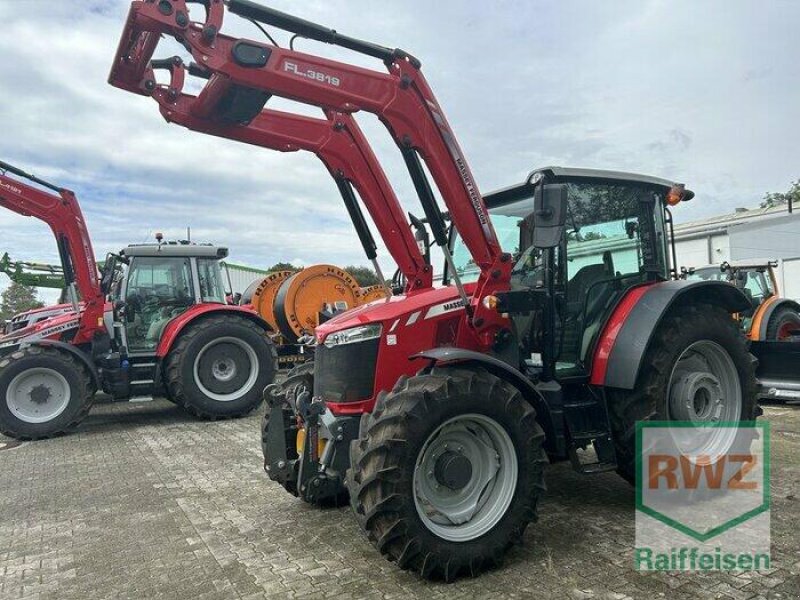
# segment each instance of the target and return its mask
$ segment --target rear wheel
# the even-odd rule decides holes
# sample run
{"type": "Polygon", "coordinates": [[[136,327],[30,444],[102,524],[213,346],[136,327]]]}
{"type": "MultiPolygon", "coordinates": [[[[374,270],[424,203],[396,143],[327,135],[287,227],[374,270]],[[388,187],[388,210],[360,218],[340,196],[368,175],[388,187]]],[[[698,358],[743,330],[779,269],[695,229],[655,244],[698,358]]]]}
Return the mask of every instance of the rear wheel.
{"type": "Polygon", "coordinates": [[[800,315],[795,309],[790,306],[779,306],[770,317],[766,333],[766,340],[771,341],[775,340],[780,341],[787,341],[793,338],[794,332],[800,331],[800,315]]]}
{"type": "Polygon", "coordinates": [[[206,318],[190,326],[188,330],[182,334],[169,353],[166,363],[166,381],[169,393],[176,403],[191,413],[202,418],[228,418],[246,415],[260,405],[264,388],[274,379],[277,366],[277,353],[273,343],[266,335],[263,329],[248,319],[229,315],[206,318]]]}
{"type": "Polygon", "coordinates": [[[498,564],[509,547],[520,539],[527,525],[536,518],[536,506],[544,487],[543,469],[547,459],[542,446],[544,435],[536,420],[535,412],[515,387],[480,368],[435,368],[429,373],[400,379],[391,393],[379,396],[374,413],[362,417],[360,436],[351,446],[351,468],[346,479],[357,520],[375,546],[390,560],[397,561],[401,568],[414,570],[426,577],[452,581],[460,575],[473,575],[498,564]]]}
{"type": "Polygon", "coordinates": [[[19,439],[40,439],[57,435],[77,426],[87,415],[93,402],[93,386],[88,373],[76,358],[65,352],[56,349],[31,346],[15,352],[0,359],[0,432],[8,436],[19,439]]]}
{"type": "MultiPolygon", "coordinates": [[[[708,305],[682,307],[664,318],[650,343],[635,390],[628,391],[611,391],[610,396],[610,412],[618,465],[618,473],[631,484],[635,483],[635,446],[636,422],[644,420],[667,421],[687,421],[701,425],[709,423],[751,421],[757,417],[755,366],[757,361],[748,351],[745,340],[737,325],[723,308],[708,305]]],[[[727,428],[713,428],[693,437],[691,447],[681,448],[685,455],[717,455],[726,452],[736,441],[737,431],[727,428]]]]}

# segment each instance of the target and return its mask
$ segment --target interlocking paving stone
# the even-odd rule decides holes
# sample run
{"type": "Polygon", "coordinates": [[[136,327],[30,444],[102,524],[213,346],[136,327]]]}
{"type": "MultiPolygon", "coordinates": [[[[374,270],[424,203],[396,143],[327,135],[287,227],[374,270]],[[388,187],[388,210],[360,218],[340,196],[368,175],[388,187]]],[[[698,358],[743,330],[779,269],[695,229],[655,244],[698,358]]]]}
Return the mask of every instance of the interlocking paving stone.
{"type": "Polygon", "coordinates": [[[634,531],[634,490],[615,475],[582,476],[573,472],[567,462],[549,467],[548,493],[540,508],[540,521],[528,528],[523,545],[510,551],[503,568],[449,585],[426,582],[382,559],[360,532],[347,507],[319,510],[304,504],[267,479],[262,470],[259,431],[260,413],[237,421],[199,422],[162,399],[146,404],[99,404],[75,434],[0,451],[0,599],[53,599],[160,598],[191,600],[297,598],[374,599],[451,598],[559,598],[625,600],[644,598],[800,599],[800,407],[773,407],[765,410],[773,428],[772,517],[773,569],[763,573],[637,573],[631,568],[634,531]]]}

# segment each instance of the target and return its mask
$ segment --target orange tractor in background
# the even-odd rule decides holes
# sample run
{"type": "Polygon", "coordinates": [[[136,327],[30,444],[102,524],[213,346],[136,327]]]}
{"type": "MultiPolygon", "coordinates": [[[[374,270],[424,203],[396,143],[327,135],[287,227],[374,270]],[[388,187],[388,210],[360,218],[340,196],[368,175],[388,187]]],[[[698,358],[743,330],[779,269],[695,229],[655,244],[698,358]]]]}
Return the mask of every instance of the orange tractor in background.
{"type": "Polygon", "coordinates": [[[706,280],[727,281],[740,289],[751,302],[752,308],[741,312],[736,315],[746,336],[753,341],[789,341],[800,335],[800,303],[781,296],[775,270],[778,264],[776,260],[751,260],[742,261],[727,261],[720,264],[682,270],[685,278],[691,280],[706,280]]]}

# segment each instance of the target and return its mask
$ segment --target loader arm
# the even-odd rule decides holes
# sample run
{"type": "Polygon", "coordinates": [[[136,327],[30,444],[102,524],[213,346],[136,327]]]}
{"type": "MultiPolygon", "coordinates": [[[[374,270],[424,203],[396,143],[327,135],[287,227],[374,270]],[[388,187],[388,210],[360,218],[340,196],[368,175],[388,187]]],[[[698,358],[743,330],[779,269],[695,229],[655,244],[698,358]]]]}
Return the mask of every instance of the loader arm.
{"type": "MultiPolygon", "coordinates": [[[[382,232],[387,249],[406,278],[408,291],[430,288],[432,284],[432,270],[422,254],[408,225],[402,208],[385,174],[352,114],[328,110],[326,119],[309,117],[263,108],[265,97],[252,97],[244,90],[223,77],[212,75],[195,65],[184,66],[179,57],[154,64],[166,68],[172,73],[169,85],[157,86],[152,95],[166,120],[199,132],[283,152],[306,151],[314,153],[324,164],[337,183],[349,210],[355,210],[354,223],[359,231],[360,211],[348,189],[350,184],[355,187],[378,229],[382,232]],[[187,72],[209,79],[209,84],[220,101],[212,106],[207,102],[201,106],[198,97],[182,92],[187,72]],[[238,113],[232,114],[231,105],[236,104],[238,113]]],[[[368,259],[375,261],[375,246],[367,231],[368,240],[363,240],[368,259]]]]}
{"type": "Polygon", "coordinates": [[[104,299],[101,289],[94,254],[83,215],[74,193],[37,178],[7,163],[0,162],[0,205],[18,214],[36,218],[46,223],[55,236],[62,264],[66,287],[73,292],[73,305],[77,311],[77,299],[74,293],[76,289],[85,305],[82,313],[78,332],[74,341],[77,344],[90,341],[93,333],[102,322],[104,299]],[[55,192],[49,193],[19,180],[24,179],[55,192]]]}
{"type": "MultiPolygon", "coordinates": [[[[487,345],[503,319],[496,312],[483,306],[479,299],[495,291],[508,289],[511,267],[510,257],[502,252],[486,208],[465,158],[415,58],[400,50],[393,50],[347,37],[315,24],[242,0],[227,0],[228,11],[311,38],[342,46],[383,60],[389,73],[383,73],[271,45],[227,36],[220,33],[224,11],[217,1],[207,5],[205,22],[192,22],[185,0],[155,3],[133,1],[109,78],[111,85],[142,95],[152,95],[157,88],[150,63],[160,35],[172,36],[191,53],[193,60],[213,74],[197,98],[193,108],[201,114],[210,114],[222,98],[219,87],[223,81],[245,88],[318,106],[330,111],[352,113],[363,110],[377,115],[388,129],[403,153],[421,197],[427,195],[425,174],[409,155],[418,154],[426,164],[438,187],[454,224],[481,273],[471,300],[471,326],[487,345]]],[[[386,241],[388,232],[380,231],[386,241]]]]}
{"type": "Polygon", "coordinates": [[[61,289],[65,288],[63,269],[57,265],[19,261],[12,261],[6,252],[0,259],[0,271],[8,276],[11,281],[33,287],[39,287],[61,289]]]}

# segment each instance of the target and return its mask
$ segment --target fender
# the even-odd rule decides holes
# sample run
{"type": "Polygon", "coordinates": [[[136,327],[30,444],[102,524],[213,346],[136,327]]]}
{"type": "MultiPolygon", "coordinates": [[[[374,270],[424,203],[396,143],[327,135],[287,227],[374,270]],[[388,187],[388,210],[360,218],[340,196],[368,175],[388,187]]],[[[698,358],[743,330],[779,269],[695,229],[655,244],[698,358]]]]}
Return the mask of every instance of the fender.
{"type": "Polygon", "coordinates": [[[694,281],[677,280],[644,284],[633,288],[622,298],[606,323],[593,351],[590,380],[593,385],[626,389],[634,389],[642,362],[654,333],[666,313],[676,304],[692,300],[720,306],[732,313],[742,311],[751,306],[743,292],[726,282],[718,281],[694,281]]]}
{"type": "Polygon", "coordinates": [[[546,397],[531,381],[525,374],[506,362],[488,354],[459,348],[447,347],[438,347],[412,355],[411,359],[427,359],[431,361],[430,366],[458,364],[471,364],[481,366],[494,375],[508,382],[519,390],[537,412],[537,420],[544,430],[546,438],[559,452],[563,451],[563,421],[560,417],[562,410],[560,404],[560,386],[554,382],[545,385],[553,406],[548,401],[546,397]]]}
{"type": "Polygon", "coordinates": [[[800,304],[790,299],[773,296],[766,301],[759,309],[756,317],[751,327],[750,338],[755,341],[767,341],[767,331],[770,320],[776,309],[780,307],[787,306],[800,313],[800,304]]]}
{"type": "Polygon", "coordinates": [[[96,366],[88,355],[78,347],[70,343],[49,339],[42,339],[27,343],[23,343],[20,347],[31,346],[50,347],[67,352],[79,360],[88,370],[94,385],[96,389],[102,389],[99,373],[96,366]]]}
{"type": "Polygon", "coordinates": [[[167,355],[174,343],[186,326],[200,318],[218,314],[234,312],[241,316],[250,320],[262,327],[267,332],[271,332],[272,328],[253,310],[243,306],[216,304],[198,304],[191,307],[169,322],[163,332],[155,353],[158,358],[163,358],[167,355]]]}

